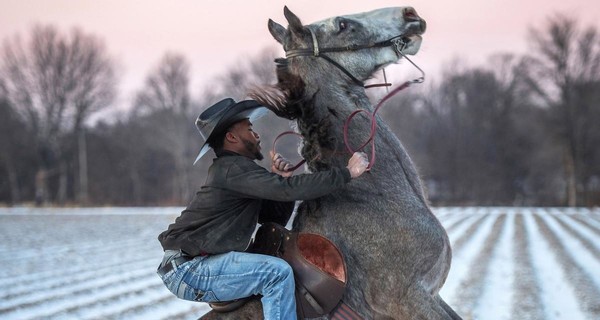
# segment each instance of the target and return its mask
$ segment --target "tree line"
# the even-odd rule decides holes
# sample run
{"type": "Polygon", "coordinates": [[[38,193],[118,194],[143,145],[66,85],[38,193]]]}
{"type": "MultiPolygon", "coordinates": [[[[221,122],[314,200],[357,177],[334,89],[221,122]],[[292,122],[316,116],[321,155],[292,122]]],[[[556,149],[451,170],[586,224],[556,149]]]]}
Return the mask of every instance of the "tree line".
{"type": "MultiPolygon", "coordinates": [[[[116,65],[102,39],[76,28],[65,34],[53,26],[36,26],[25,42],[18,36],[5,40],[0,50],[0,167],[0,202],[8,204],[32,203],[58,205],[185,205],[203,181],[211,156],[192,166],[201,142],[193,121],[203,109],[225,96],[241,100],[252,86],[273,83],[275,51],[268,49],[225,72],[194,98],[190,86],[190,63],[183,55],[169,52],[151,69],[128,110],[91,124],[90,116],[114,106],[118,88],[116,65]]],[[[432,205],[483,205],[592,206],[600,204],[600,73],[600,35],[594,26],[581,27],[575,18],[555,15],[539,28],[532,28],[526,38],[532,47],[526,55],[506,53],[493,55],[484,67],[450,63],[436,82],[420,88],[404,91],[386,103],[380,115],[404,143],[421,174],[432,205]]],[[[289,130],[290,123],[271,115],[257,124],[264,150],[268,150],[277,133],[289,130]]],[[[287,139],[278,145],[278,151],[290,157],[297,153],[297,141],[287,139]]],[[[379,91],[371,93],[375,102],[383,94],[379,91]]]]}

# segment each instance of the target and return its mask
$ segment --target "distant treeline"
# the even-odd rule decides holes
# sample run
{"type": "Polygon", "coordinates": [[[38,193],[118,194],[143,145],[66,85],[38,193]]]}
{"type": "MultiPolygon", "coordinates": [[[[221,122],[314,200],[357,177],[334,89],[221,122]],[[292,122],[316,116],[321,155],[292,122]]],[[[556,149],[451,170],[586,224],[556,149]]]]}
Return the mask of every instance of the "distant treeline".
{"type": "MultiPolygon", "coordinates": [[[[103,109],[104,114],[114,106],[118,88],[116,65],[101,39],[77,29],[65,35],[53,26],[37,26],[23,43],[20,37],[5,39],[0,52],[0,203],[13,204],[33,203],[49,205],[185,205],[202,183],[211,157],[207,156],[195,166],[191,165],[201,142],[193,122],[203,109],[226,95],[241,100],[251,86],[274,83],[274,50],[268,50],[230,69],[194,98],[190,92],[190,66],[185,56],[168,52],[150,72],[138,91],[129,110],[90,124],[90,117],[103,109]]],[[[407,148],[421,174],[432,205],[477,205],[594,206],[600,203],[600,40],[597,27],[581,27],[572,17],[553,16],[541,27],[531,29],[527,39],[532,47],[527,55],[495,54],[486,66],[475,67],[450,63],[441,77],[419,89],[413,87],[390,100],[380,114],[407,148]]],[[[271,116],[257,124],[265,152],[279,132],[289,129],[289,122],[271,116]]],[[[297,154],[297,144],[289,142],[277,148],[286,155],[297,154]]]]}

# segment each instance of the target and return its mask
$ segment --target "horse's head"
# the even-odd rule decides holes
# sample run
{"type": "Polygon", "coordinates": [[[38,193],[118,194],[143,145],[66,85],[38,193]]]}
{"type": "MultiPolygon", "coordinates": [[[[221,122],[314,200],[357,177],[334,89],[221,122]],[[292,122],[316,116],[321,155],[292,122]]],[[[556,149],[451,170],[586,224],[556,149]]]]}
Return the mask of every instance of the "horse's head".
{"type": "Polygon", "coordinates": [[[288,58],[303,56],[325,56],[341,66],[353,80],[363,81],[370,77],[378,68],[399,60],[401,56],[399,52],[413,55],[418,52],[426,26],[425,21],[417,15],[416,11],[410,7],[397,7],[380,9],[364,13],[334,17],[305,26],[303,26],[299,18],[285,6],[284,14],[289,24],[287,29],[272,20],[268,23],[269,31],[278,42],[282,44],[288,58]]]}

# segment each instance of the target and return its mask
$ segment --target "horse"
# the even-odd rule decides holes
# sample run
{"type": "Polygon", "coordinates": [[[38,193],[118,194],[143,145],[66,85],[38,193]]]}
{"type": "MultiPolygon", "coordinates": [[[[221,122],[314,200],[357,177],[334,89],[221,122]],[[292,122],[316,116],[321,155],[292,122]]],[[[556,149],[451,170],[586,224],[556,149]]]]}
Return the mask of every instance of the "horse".
{"type": "MultiPolygon", "coordinates": [[[[279,116],[296,121],[296,131],[304,137],[300,152],[306,161],[305,169],[310,172],[345,166],[351,154],[347,149],[345,141],[356,144],[364,140],[375,125],[374,149],[376,153],[376,160],[369,172],[347,184],[345,188],[315,200],[305,201],[300,204],[293,226],[294,231],[313,233],[325,236],[336,244],[345,257],[348,279],[343,301],[364,319],[462,319],[440,296],[439,292],[447,277],[450,268],[452,253],[447,233],[429,207],[420,179],[413,163],[400,141],[379,116],[369,117],[368,113],[352,115],[358,110],[374,111],[365,90],[364,82],[382,67],[397,62],[406,55],[415,55],[419,50],[427,24],[412,7],[385,8],[363,13],[333,17],[305,26],[291,10],[284,6],[284,15],[288,23],[287,29],[269,18],[268,27],[271,34],[283,47],[287,57],[276,59],[278,84],[254,89],[250,96],[268,107],[279,116]],[[348,117],[352,117],[351,125],[344,129],[348,117]]],[[[210,311],[203,319],[261,319],[262,315],[260,300],[253,300],[234,312],[219,314],[210,311]]]]}

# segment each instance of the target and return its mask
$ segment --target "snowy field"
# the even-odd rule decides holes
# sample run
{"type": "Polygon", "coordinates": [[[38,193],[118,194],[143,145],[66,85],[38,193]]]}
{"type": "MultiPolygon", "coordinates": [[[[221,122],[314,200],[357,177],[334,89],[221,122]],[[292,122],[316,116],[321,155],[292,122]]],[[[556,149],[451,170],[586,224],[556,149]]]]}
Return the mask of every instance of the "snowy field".
{"type": "MultiPolygon", "coordinates": [[[[196,319],[209,309],[203,304],[178,300],[166,290],[154,272],[163,254],[156,237],[180,212],[181,208],[131,208],[53,209],[0,208],[0,319],[196,319]]],[[[447,230],[453,246],[454,257],[450,274],[441,293],[445,300],[466,319],[600,319],[600,209],[504,208],[436,208],[435,212],[447,230]]]]}

